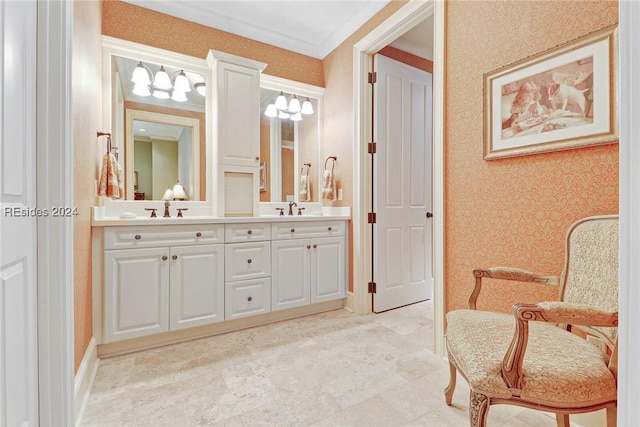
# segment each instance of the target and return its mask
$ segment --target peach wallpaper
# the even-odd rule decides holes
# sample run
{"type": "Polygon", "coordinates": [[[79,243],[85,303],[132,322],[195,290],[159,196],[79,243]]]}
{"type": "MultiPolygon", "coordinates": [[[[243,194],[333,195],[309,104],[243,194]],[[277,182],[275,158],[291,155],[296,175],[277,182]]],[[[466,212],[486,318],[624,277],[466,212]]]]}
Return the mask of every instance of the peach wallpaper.
{"type": "Polygon", "coordinates": [[[92,326],[92,288],[91,211],[91,207],[97,205],[94,184],[98,176],[102,157],[106,151],[106,137],[97,138],[97,131],[102,131],[102,86],[94,83],[101,81],[102,74],[100,28],[101,12],[100,4],[96,2],[74,2],[73,8],[72,63],[72,99],[73,111],[72,115],[73,135],[73,204],[78,210],[78,214],[74,219],[73,261],[74,269],[74,364],[76,372],[93,335],[92,326]]]}
{"type": "Polygon", "coordinates": [[[116,0],[102,1],[102,34],[205,59],[210,49],[218,50],[269,64],[263,73],[323,87],[324,83],[322,65],[320,60],[212,28],[173,17],[116,0]]]}
{"type": "MultiPolygon", "coordinates": [[[[541,274],[560,274],[563,266],[564,250],[564,233],[573,221],[588,215],[617,213],[618,209],[618,145],[614,144],[550,153],[488,161],[482,160],[483,110],[483,74],[522,58],[532,55],[617,22],[618,12],[616,1],[553,2],[551,15],[549,2],[533,1],[506,2],[500,1],[448,1],[447,6],[445,116],[445,275],[446,311],[464,307],[474,284],[472,273],[473,268],[500,265],[519,267],[541,274]]],[[[479,307],[507,311],[514,302],[530,302],[556,298],[556,291],[540,285],[528,287],[497,283],[486,286],[479,300],[479,307]]]]}

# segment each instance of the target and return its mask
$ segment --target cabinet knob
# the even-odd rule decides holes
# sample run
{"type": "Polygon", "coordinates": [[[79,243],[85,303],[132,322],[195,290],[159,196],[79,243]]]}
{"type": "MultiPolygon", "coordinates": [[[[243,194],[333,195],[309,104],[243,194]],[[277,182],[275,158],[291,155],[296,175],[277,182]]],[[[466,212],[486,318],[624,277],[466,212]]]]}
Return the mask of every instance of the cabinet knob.
{"type": "Polygon", "coordinates": [[[162,260],[165,261],[169,258],[165,255],[166,256],[162,256],[162,260]]]}
{"type": "Polygon", "coordinates": [[[252,230],[248,230],[247,233],[247,234],[251,235],[252,234],[252,230]]]}
{"type": "Polygon", "coordinates": [[[314,249],[317,248],[317,244],[314,244],[313,247],[314,249]]]}
{"type": "Polygon", "coordinates": [[[294,231],[295,233],[295,229],[293,227],[290,231],[293,233],[294,231]]]}
{"type": "Polygon", "coordinates": [[[256,161],[259,161],[260,159],[259,155],[258,157],[257,155],[255,158],[256,161]]]}
{"type": "Polygon", "coordinates": [[[252,259],[248,259],[247,262],[249,264],[253,263],[252,262],[252,259]]]}
{"type": "Polygon", "coordinates": [[[252,301],[252,297],[250,295],[247,299],[247,301],[251,302],[252,301]]]}
{"type": "Polygon", "coordinates": [[[307,249],[310,249],[310,245],[307,245],[307,249]]]}
{"type": "Polygon", "coordinates": [[[197,232],[196,235],[196,237],[201,237],[202,235],[202,233],[201,232],[197,232]]]}
{"type": "Polygon", "coordinates": [[[173,260],[177,260],[178,256],[177,255],[173,255],[172,258],[173,260]]]}
{"type": "Polygon", "coordinates": [[[328,228],[328,231],[332,231],[332,227],[330,225],[328,228]]]}
{"type": "Polygon", "coordinates": [[[135,240],[139,240],[141,239],[141,235],[138,234],[134,236],[135,240]]]}

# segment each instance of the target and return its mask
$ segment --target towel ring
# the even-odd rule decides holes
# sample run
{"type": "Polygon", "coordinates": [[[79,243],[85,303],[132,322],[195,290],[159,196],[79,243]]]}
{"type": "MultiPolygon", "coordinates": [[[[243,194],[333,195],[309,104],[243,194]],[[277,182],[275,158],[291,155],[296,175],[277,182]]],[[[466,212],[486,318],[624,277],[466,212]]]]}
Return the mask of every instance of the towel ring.
{"type": "Polygon", "coordinates": [[[334,171],[335,165],[337,161],[337,156],[330,156],[325,160],[324,167],[326,171],[327,169],[327,163],[329,160],[333,160],[331,168],[331,172],[333,173],[334,171]]]}

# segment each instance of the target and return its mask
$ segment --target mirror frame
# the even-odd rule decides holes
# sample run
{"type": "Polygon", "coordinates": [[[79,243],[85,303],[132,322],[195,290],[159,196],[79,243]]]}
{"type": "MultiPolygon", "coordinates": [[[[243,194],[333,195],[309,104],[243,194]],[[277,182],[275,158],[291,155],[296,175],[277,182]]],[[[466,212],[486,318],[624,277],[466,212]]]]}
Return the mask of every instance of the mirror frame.
{"type": "MultiPolygon", "coordinates": [[[[323,149],[323,99],[325,88],[274,76],[262,73],[260,77],[260,88],[277,91],[284,91],[288,93],[294,93],[300,97],[308,97],[317,99],[318,141],[317,148],[317,165],[312,165],[315,171],[317,185],[321,186],[323,175],[322,161],[323,149]]],[[[272,160],[278,156],[274,153],[279,153],[279,147],[275,147],[271,144],[271,165],[269,165],[270,175],[280,166],[272,160]]],[[[317,201],[309,202],[301,202],[307,206],[316,207],[320,211],[322,204],[322,199],[319,188],[316,188],[317,201]]],[[[300,170],[297,154],[294,160],[294,188],[299,189],[299,174],[296,172],[300,170]]],[[[278,201],[272,201],[268,202],[260,202],[261,206],[268,206],[273,205],[280,206],[284,202],[278,201]]],[[[296,135],[294,149],[298,154],[297,125],[295,131],[296,135]]],[[[298,192],[296,191],[295,203],[300,203],[298,200],[298,192]]],[[[264,114],[263,110],[259,114],[264,114]]],[[[273,183],[272,178],[269,182],[273,183]]]]}
{"type": "MultiPolygon", "coordinates": [[[[200,139],[200,120],[196,118],[192,118],[132,109],[126,109],[125,115],[126,119],[126,134],[125,153],[135,152],[134,147],[135,140],[134,133],[134,120],[149,122],[160,122],[166,124],[191,128],[192,130],[192,143],[193,147],[199,147],[200,139]]],[[[192,149],[191,161],[193,166],[191,176],[193,182],[192,193],[200,195],[200,149],[192,149]]],[[[133,180],[127,180],[125,192],[127,200],[132,200],[134,193],[134,184],[133,180]]],[[[133,161],[126,162],[126,176],[134,176],[135,165],[133,161]]]]}
{"type": "MultiPolygon", "coordinates": [[[[205,159],[206,200],[200,201],[174,201],[186,207],[202,208],[202,214],[211,214],[215,204],[215,194],[213,182],[214,168],[212,161],[212,107],[213,85],[212,71],[205,59],[190,56],[112,37],[102,35],[102,47],[103,73],[102,77],[103,93],[103,127],[100,131],[112,132],[112,135],[123,134],[125,123],[124,111],[121,117],[117,117],[114,102],[115,97],[113,91],[117,89],[112,62],[114,56],[129,58],[134,60],[159,64],[184,69],[205,76],[206,85],[205,118],[205,159]],[[118,124],[119,119],[122,123],[118,124]]],[[[112,205],[115,211],[121,211],[126,209],[141,208],[151,205],[156,206],[159,201],[114,200],[107,197],[101,197],[101,203],[107,208],[112,205]]],[[[113,145],[118,148],[119,153],[127,155],[123,140],[114,138],[113,145]]]]}

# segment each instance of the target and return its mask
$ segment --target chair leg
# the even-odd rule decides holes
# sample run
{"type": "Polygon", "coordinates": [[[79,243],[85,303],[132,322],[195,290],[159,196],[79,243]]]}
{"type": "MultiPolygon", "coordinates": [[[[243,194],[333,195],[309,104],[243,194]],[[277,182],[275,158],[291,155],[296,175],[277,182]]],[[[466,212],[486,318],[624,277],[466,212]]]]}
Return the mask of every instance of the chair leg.
{"type": "Polygon", "coordinates": [[[616,427],[617,425],[617,406],[613,406],[615,407],[610,407],[606,408],[607,426],[608,427],[616,427]]]}
{"type": "Polygon", "coordinates": [[[450,378],[448,386],[445,389],[445,399],[447,407],[452,405],[452,399],[456,384],[456,377],[457,375],[455,366],[449,361],[450,378]]]}
{"type": "Polygon", "coordinates": [[[570,423],[569,416],[568,414],[558,413],[556,413],[556,419],[557,427],[570,427],[570,423]]]}
{"type": "Polygon", "coordinates": [[[470,427],[486,427],[486,424],[489,407],[490,405],[489,398],[485,395],[471,391],[470,396],[470,404],[469,408],[470,422],[470,427]]]}

